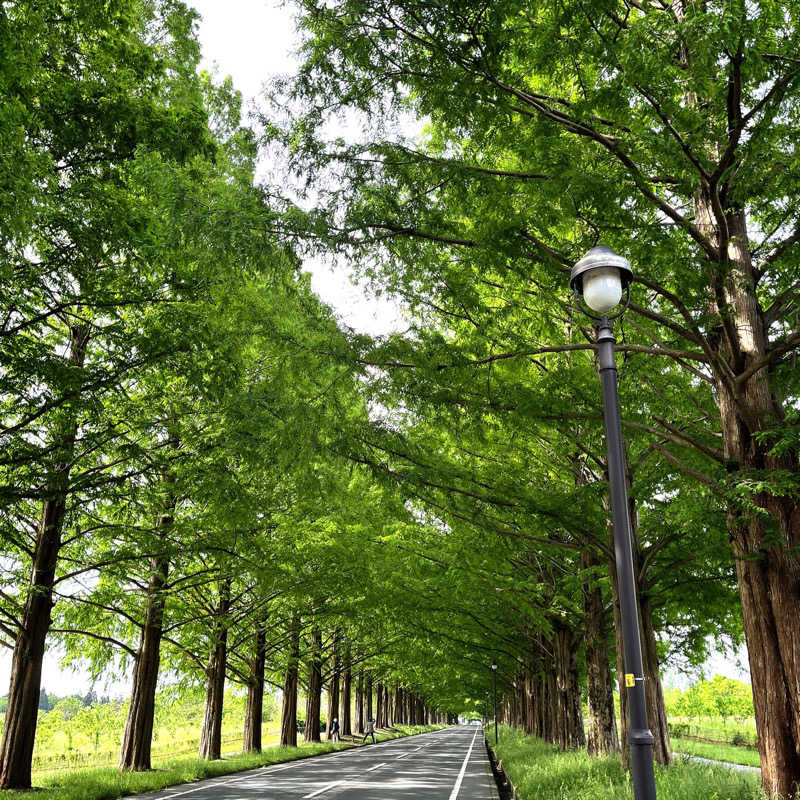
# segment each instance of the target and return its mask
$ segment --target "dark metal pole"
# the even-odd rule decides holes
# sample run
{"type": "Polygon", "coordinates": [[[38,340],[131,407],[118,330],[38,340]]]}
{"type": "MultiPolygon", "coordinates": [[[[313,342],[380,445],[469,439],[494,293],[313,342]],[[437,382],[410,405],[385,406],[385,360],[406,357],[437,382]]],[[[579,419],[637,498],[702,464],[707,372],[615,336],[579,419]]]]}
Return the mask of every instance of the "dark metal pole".
{"type": "Polygon", "coordinates": [[[656,800],[653,758],[653,737],[648,724],[636,594],[626,482],[625,460],[622,439],[615,357],[615,342],[610,321],[604,316],[598,325],[597,350],[602,385],[614,538],[615,555],[619,592],[625,669],[624,684],[619,690],[627,692],[629,708],[629,737],[632,773],[635,800],[656,800]]]}

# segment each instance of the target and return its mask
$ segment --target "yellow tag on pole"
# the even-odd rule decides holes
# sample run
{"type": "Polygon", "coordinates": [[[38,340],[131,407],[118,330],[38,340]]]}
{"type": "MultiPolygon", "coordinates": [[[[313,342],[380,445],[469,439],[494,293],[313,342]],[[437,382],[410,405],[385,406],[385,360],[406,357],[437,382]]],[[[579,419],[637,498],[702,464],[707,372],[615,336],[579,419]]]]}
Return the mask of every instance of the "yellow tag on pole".
{"type": "Polygon", "coordinates": [[[635,681],[634,674],[630,673],[625,673],[625,683],[626,687],[631,688],[635,686],[635,681]]]}

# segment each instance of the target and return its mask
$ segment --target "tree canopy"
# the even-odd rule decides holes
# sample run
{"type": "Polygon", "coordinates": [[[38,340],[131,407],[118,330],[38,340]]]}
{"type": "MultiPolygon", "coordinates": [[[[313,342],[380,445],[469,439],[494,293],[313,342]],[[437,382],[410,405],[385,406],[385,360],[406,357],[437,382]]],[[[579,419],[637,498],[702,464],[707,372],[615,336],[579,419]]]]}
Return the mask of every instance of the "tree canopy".
{"type": "Polygon", "coordinates": [[[629,258],[635,271],[628,305],[616,328],[635,572],[648,705],[658,761],[671,762],[662,667],[696,668],[714,647],[748,645],[765,789],[786,795],[800,778],[798,511],[797,254],[798,10],[782,3],[613,2],[575,3],[298,2],[302,59],[297,74],[273,83],[256,131],[241,124],[241,99],[231,82],[200,72],[194,12],[178,1],[115,0],[111,4],[18,2],[0,8],[2,110],[0,114],[0,303],[0,547],[5,579],[0,592],[0,640],[14,656],[0,753],[0,788],[29,788],[43,654],[53,641],[97,675],[112,672],[132,679],[119,767],[148,769],[158,683],[171,679],[206,688],[201,756],[218,758],[226,681],[246,688],[245,747],[259,749],[264,687],[283,691],[282,742],[295,745],[299,693],[306,696],[306,738],[318,737],[323,690],[346,730],[360,730],[373,712],[379,723],[436,721],[483,711],[496,663],[503,719],[565,747],[627,755],[627,695],[615,705],[614,681],[624,671],[595,328],[569,293],[569,268],[601,240],[629,258]],[[303,260],[319,254],[334,260],[407,308],[408,330],[377,338],[350,329],[311,290],[303,260]],[[258,159],[268,152],[283,158],[283,184],[256,178],[258,159]],[[363,121],[358,138],[330,138],[331,121],[363,121]]]}

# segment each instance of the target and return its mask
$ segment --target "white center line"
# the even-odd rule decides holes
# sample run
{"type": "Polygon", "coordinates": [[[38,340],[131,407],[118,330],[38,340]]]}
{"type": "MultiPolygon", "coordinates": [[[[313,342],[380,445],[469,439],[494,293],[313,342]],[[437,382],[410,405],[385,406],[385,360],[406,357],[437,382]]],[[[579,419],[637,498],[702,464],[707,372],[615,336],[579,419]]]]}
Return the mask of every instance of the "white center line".
{"type": "MultiPolygon", "coordinates": [[[[309,794],[304,796],[302,800],[308,800],[308,798],[313,798],[327,791],[332,788],[345,784],[356,779],[354,778],[349,778],[332,782],[309,794]]],[[[370,772],[386,765],[387,762],[383,762],[365,770],[365,772],[370,772]]]]}
{"type": "Polygon", "coordinates": [[[256,776],[250,774],[243,777],[237,777],[233,779],[224,781],[216,781],[208,782],[202,779],[202,784],[193,788],[187,790],[176,792],[165,793],[165,796],[170,800],[172,798],[219,786],[229,785],[235,783],[248,780],[256,776]]]}
{"type": "Polygon", "coordinates": [[[313,798],[323,793],[336,786],[338,786],[347,782],[347,780],[339,780],[334,782],[330,783],[315,791],[303,797],[303,800],[307,800],[309,798],[313,798]]]}
{"type": "Polygon", "coordinates": [[[459,792],[473,747],[478,730],[476,729],[466,755],[462,764],[460,771],[453,789],[449,797],[449,800],[456,800],[459,792]]]}

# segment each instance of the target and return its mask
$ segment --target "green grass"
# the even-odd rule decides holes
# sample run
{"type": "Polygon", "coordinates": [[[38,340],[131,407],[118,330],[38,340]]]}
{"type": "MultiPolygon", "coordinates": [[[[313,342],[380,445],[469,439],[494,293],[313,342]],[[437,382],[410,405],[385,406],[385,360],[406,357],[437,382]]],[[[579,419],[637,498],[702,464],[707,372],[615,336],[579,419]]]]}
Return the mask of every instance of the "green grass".
{"type": "MultiPolygon", "coordinates": [[[[581,751],[561,753],[554,747],[540,740],[502,725],[497,753],[507,774],[517,789],[522,800],[629,800],[633,795],[629,774],[623,772],[619,758],[594,758],[581,751]]],[[[656,768],[657,796],[661,800],[761,800],[759,775],[733,771],[728,768],[682,762],[665,769],[656,768]]]]}
{"type": "Polygon", "coordinates": [[[756,746],[757,742],[757,733],[754,719],[730,719],[724,720],[720,717],[703,717],[689,718],[675,715],[669,718],[670,731],[673,736],[684,738],[690,736],[716,740],[721,743],[756,746]]]}
{"type": "Polygon", "coordinates": [[[760,766],[759,754],[757,750],[730,745],[695,741],[674,736],[671,740],[673,750],[677,753],[695,755],[701,757],[756,767],[760,766]]]}
{"type": "MultiPolygon", "coordinates": [[[[218,761],[207,761],[195,758],[179,758],[163,761],[151,772],[121,772],[111,767],[61,771],[54,775],[38,775],[36,798],[43,800],[109,800],[143,792],[157,791],[176,784],[234,773],[242,770],[294,760],[353,747],[351,742],[334,743],[304,744],[297,748],[269,748],[259,754],[239,754],[226,757],[218,761]]],[[[396,732],[380,733],[377,737],[379,742],[436,729],[443,726],[397,726],[396,732]]],[[[30,800],[30,795],[24,792],[3,792],[3,800],[22,799],[30,800]]]]}

